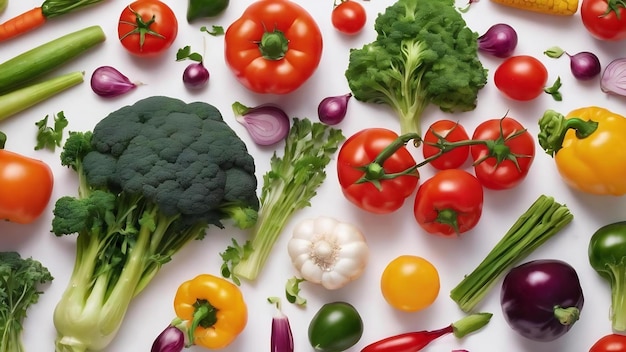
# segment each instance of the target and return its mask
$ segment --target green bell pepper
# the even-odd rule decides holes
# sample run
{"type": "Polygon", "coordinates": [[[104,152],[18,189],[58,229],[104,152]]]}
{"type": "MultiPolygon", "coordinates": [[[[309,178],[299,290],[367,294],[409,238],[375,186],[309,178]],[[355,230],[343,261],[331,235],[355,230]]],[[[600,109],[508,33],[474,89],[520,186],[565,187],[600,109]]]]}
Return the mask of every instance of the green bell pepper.
{"type": "Polygon", "coordinates": [[[215,17],[219,15],[226,10],[229,4],[229,0],[189,0],[187,12],[187,21],[191,22],[197,19],[208,17],[215,17]]]}
{"type": "Polygon", "coordinates": [[[612,322],[612,326],[615,331],[626,331],[626,221],[622,221],[603,226],[594,233],[591,238],[589,243],[588,252],[589,261],[593,269],[602,277],[610,283],[611,293],[611,305],[610,314],[612,322]]]}

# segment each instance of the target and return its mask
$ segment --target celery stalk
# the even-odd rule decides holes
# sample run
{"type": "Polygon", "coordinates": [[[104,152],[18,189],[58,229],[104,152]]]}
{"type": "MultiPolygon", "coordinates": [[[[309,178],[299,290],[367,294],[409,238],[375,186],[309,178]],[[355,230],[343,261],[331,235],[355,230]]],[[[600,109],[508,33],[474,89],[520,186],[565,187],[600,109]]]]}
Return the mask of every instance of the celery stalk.
{"type": "Polygon", "coordinates": [[[469,274],[465,276],[457,286],[451,290],[450,296],[464,312],[470,312],[486,295],[506,269],[527,256],[534,250],[551,238],[564,227],[573,220],[573,216],[566,206],[558,203],[551,197],[541,195],[513,225],[503,237],[493,248],[480,264],[469,274]]]}
{"type": "Polygon", "coordinates": [[[0,121],[50,98],[55,95],[71,87],[83,82],[85,73],[77,71],[52,78],[48,80],[25,87],[0,96],[0,121]]]}

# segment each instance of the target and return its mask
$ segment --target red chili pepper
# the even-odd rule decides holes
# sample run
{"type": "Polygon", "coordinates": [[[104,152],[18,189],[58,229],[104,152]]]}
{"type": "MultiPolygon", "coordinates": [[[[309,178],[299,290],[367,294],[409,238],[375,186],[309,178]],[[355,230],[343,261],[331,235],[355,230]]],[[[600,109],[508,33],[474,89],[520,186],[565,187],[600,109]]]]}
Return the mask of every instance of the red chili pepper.
{"type": "Polygon", "coordinates": [[[485,326],[493,315],[489,313],[476,313],[465,317],[454,323],[444,328],[430,331],[420,331],[405,333],[389,337],[378,341],[364,347],[360,352],[416,352],[421,350],[433,341],[442,336],[453,333],[455,337],[460,338],[485,326]]]}

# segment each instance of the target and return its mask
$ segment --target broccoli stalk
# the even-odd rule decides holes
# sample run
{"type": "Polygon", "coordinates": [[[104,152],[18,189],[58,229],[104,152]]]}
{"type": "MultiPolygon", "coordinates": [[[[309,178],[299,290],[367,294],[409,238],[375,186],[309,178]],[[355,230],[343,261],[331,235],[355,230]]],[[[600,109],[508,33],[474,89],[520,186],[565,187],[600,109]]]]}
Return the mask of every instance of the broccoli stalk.
{"type": "Polygon", "coordinates": [[[22,323],[30,306],[38,302],[39,296],[42,292],[37,288],[41,285],[54,280],[47,268],[37,261],[31,258],[22,258],[18,252],[0,252],[0,351],[23,352],[24,348],[21,337],[23,327],[22,323]]]}
{"type": "Polygon", "coordinates": [[[258,220],[251,233],[252,239],[243,246],[239,246],[236,241],[221,254],[224,261],[222,268],[222,274],[226,277],[231,277],[234,282],[238,284],[240,277],[250,280],[256,279],[270,254],[274,244],[277,240],[288,221],[295,212],[310,205],[310,201],[316,194],[318,188],[324,181],[326,177],[325,169],[339,145],[345,138],[340,130],[331,128],[321,123],[313,123],[307,119],[294,119],[293,124],[286,139],[283,158],[278,157],[275,152],[271,159],[271,169],[264,175],[261,196],[261,206],[258,220]]]}
{"type": "Polygon", "coordinates": [[[477,33],[470,30],[455,6],[454,0],[398,0],[376,18],[374,27],[378,34],[374,42],[366,44],[360,49],[350,50],[349,64],[345,76],[354,97],[360,101],[390,106],[400,118],[401,134],[416,133],[421,136],[420,120],[425,110],[431,103],[439,106],[442,111],[449,112],[469,111],[475,109],[478,91],[487,83],[487,71],[478,59],[477,33]]]}
{"type": "Polygon", "coordinates": [[[61,163],[75,170],[78,175],[78,197],[64,196],[55,202],[52,232],[57,236],[77,234],[75,265],[68,285],[55,309],[53,319],[57,330],[56,351],[69,352],[103,350],[116,336],[131,300],[145,289],[166,262],[189,242],[203,238],[209,225],[223,228],[222,220],[230,219],[242,229],[254,225],[259,207],[253,161],[244,144],[223,120],[216,108],[204,103],[186,104],[179,100],[165,97],[150,97],[112,113],[98,123],[92,132],[70,132],[61,154],[61,163]]]}

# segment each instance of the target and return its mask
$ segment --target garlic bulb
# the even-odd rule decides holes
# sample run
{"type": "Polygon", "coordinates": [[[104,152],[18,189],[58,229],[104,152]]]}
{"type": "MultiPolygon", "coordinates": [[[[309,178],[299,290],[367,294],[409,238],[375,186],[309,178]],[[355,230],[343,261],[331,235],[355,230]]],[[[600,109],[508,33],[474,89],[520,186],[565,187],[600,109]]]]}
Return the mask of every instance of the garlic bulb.
{"type": "Polygon", "coordinates": [[[363,235],[357,228],[350,224],[344,223],[329,217],[320,217],[313,219],[307,219],[300,222],[294,229],[292,237],[288,242],[288,252],[294,266],[302,278],[309,282],[320,284],[327,289],[338,289],[359,277],[363,273],[369,258],[369,248],[363,235]]]}

